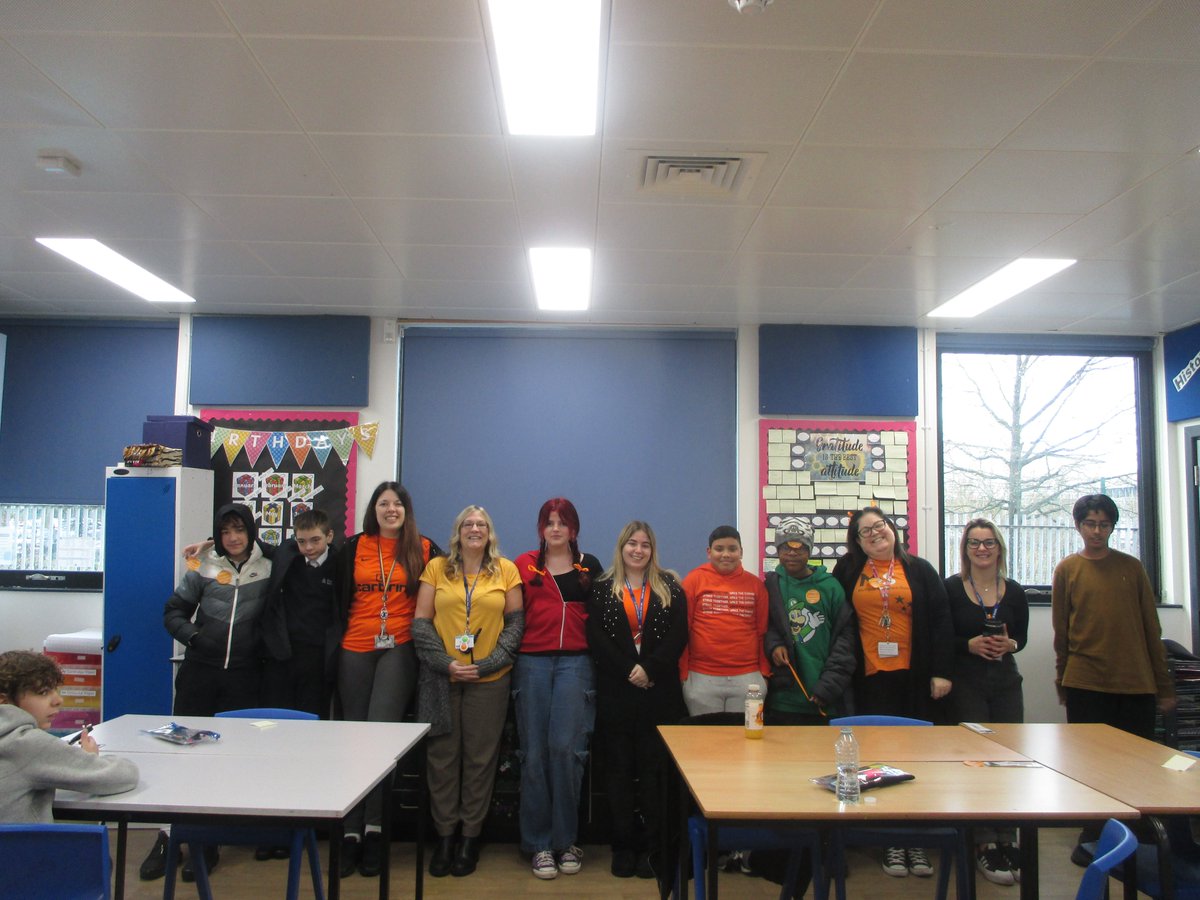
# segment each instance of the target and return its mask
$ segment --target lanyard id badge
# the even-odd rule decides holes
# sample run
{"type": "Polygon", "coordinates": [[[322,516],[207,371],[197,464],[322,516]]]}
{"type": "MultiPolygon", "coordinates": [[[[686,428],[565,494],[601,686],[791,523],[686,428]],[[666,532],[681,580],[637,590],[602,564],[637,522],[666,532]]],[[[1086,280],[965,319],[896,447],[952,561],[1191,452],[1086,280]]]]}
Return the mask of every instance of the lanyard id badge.
{"type": "Polygon", "coordinates": [[[396,565],[395,558],[385,578],[383,571],[384,563],[382,552],[382,546],[379,546],[379,567],[381,583],[382,603],[380,611],[380,632],[374,638],[374,646],[376,650],[386,650],[395,648],[395,637],[388,632],[388,594],[396,565]]]}
{"type": "Polygon", "coordinates": [[[463,653],[469,653],[474,650],[475,640],[475,635],[470,633],[465,633],[455,636],[454,642],[456,651],[463,653]]]}

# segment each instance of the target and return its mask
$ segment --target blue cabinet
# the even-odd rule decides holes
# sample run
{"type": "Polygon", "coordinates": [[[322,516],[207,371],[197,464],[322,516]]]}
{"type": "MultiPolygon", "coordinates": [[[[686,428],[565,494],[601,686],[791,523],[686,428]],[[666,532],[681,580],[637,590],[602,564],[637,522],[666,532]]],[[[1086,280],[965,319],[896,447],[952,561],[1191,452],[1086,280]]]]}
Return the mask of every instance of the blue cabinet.
{"type": "Polygon", "coordinates": [[[185,568],[180,555],[182,546],[208,538],[212,526],[213,484],[212,471],[179,467],[108,470],[106,477],[105,512],[103,716],[106,720],[126,713],[169,714],[172,706],[174,642],[163,627],[163,608],[185,568]]]}

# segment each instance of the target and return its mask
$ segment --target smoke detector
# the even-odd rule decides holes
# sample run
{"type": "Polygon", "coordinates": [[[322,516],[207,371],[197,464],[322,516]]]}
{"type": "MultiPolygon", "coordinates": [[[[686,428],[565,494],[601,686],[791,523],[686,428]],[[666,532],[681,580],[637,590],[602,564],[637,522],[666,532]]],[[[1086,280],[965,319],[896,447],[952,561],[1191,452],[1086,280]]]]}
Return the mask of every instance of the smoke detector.
{"type": "Polygon", "coordinates": [[[728,0],[730,6],[734,8],[739,13],[747,13],[756,14],[762,11],[775,0],[728,0]]]}
{"type": "Polygon", "coordinates": [[[45,173],[57,175],[69,175],[77,177],[81,174],[81,166],[78,160],[65,151],[61,150],[39,150],[36,161],[37,167],[45,173]]]}

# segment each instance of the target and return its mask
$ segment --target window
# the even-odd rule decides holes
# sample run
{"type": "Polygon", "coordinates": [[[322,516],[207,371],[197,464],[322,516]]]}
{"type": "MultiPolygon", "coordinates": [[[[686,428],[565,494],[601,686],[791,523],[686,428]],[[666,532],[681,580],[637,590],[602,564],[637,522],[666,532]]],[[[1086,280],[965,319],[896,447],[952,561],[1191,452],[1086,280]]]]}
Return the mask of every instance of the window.
{"type": "Polygon", "coordinates": [[[104,507],[96,505],[68,505],[0,503],[0,588],[11,587],[38,589],[100,589],[103,566],[104,532],[104,507]]]}
{"type": "Polygon", "coordinates": [[[1070,511],[1081,494],[1108,493],[1122,513],[1110,545],[1142,560],[1157,590],[1157,542],[1154,527],[1142,527],[1155,521],[1153,478],[1152,451],[1150,340],[1029,336],[940,335],[938,339],[939,429],[944,574],[958,572],[958,546],[964,524],[976,515],[992,519],[1007,541],[1009,576],[1026,586],[1048,588],[1057,562],[1081,546],[1070,511]]]}

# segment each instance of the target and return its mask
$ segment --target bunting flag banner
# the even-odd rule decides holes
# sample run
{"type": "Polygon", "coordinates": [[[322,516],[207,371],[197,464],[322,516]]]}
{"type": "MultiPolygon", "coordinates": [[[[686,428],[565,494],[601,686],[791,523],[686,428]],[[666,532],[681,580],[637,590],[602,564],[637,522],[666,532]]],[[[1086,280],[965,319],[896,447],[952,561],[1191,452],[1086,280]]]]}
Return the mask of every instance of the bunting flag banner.
{"type": "Polygon", "coordinates": [[[336,429],[277,432],[246,430],[217,426],[213,428],[210,451],[212,456],[223,450],[227,462],[232,465],[240,452],[244,451],[251,467],[255,467],[263,451],[267,450],[276,467],[290,453],[301,467],[312,452],[322,469],[334,450],[344,465],[356,445],[369,457],[373,457],[378,434],[378,422],[372,422],[336,429]]]}
{"type": "Polygon", "coordinates": [[[374,449],[378,428],[378,423],[364,423],[356,426],[352,426],[349,430],[356,441],[369,458],[373,456],[374,449]]]}
{"type": "Polygon", "coordinates": [[[267,448],[275,466],[278,467],[290,448],[286,434],[282,432],[271,432],[267,440],[267,448]]]}
{"type": "Polygon", "coordinates": [[[318,462],[321,467],[325,466],[327,459],[333,448],[333,444],[327,432],[322,431],[308,433],[312,443],[312,449],[317,458],[318,462]]]}
{"type": "Polygon", "coordinates": [[[298,465],[303,466],[311,449],[312,444],[309,436],[307,432],[288,432],[286,436],[293,455],[298,465]]]}

